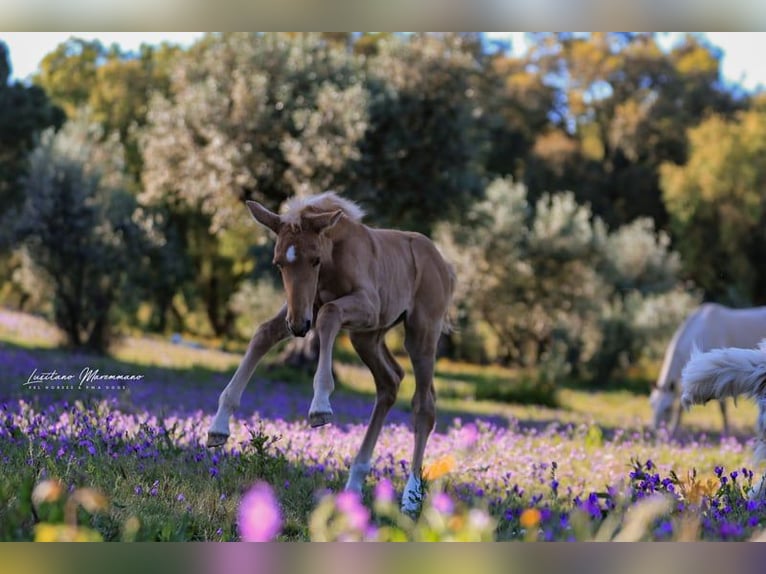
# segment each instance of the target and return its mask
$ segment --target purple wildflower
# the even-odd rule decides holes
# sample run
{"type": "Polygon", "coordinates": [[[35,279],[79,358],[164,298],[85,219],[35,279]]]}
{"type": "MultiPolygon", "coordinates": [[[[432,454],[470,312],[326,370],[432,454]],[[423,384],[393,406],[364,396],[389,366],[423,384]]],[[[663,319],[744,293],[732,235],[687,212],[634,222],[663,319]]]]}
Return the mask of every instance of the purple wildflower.
{"type": "Polygon", "coordinates": [[[434,496],[432,501],[432,505],[436,510],[442,514],[446,514],[448,515],[452,513],[454,509],[454,504],[451,498],[445,493],[441,492],[434,496]]]}
{"type": "Polygon", "coordinates": [[[240,535],[243,541],[261,542],[270,541],[279,533],[282,523],[281,514],[277,500],[271,488],[267,483],[258,482],[242,498],[238,511],[238,527],[240,535]]]}
{"type": "Polygon", "coordinates": [[[395,496],[395,491],[391,482],[387,479],[382,479],[377,484],[375,488],[374,495],[375,501],[384,504],[390,504],[394,502],[395,496]]]}
{"type": "Polygon", "coordinates": [[[659,526],[654,530],[654,534],[659,538],[667,538],[673,535],[673,526],[671,521],[666,520],[661,522],[659,526]]]}
{"type": "Polygon", "coordinates": [[[475,424],[470,424],[460,429],[458,437],[458,447],[465,449],[471,448],[478,440],[479,436],[479,432],[475,424]]]}
{"type": "Polygon", "coordinates": [[[361,531],[366,530],[370,517],[370,512],[362,503],[358,493],[351,491],[345,491],[336,496],[336,507],[347,519],[351,528],[361,531]]]}
{"type": "Polygon", "coordinates": [[[732,538],[740,536],[743,534],[743,528],[738,524],[732,522],[724,521],[719,528],[719,533],[722,538],[732,538]]]}
{"type": "Polygon", "coordinates": [[[720,478],[722,476],[723,472],[723,467],[719,466],[715,466],[714,469],[715,474],[720,478]]]}

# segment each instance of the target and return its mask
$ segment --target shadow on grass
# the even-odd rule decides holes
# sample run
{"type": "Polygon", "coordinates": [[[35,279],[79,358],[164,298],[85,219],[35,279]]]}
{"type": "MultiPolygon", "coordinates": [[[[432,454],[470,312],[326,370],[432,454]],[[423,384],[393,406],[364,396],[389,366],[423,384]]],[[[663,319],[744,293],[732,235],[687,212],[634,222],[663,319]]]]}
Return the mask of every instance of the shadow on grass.
{"type": "Polygon", "coordinates": [[[626,392],[638,396],[648,396],[652,389],[653,381],[644,378],[636,377],[618,377],[602,383],[572,379],[567,379],[561,382],[561,387],[572,390],[584,392],[613,393],[619,393],[626,392]]]}
{"type": "MultiPolygon", "coordinates": [[[[88,405],[103,398],[116,400],[118,408],[126,412],[147,411],[155,415],[213,415],[217,407],[218,395],[228,382],[235,369],[215,369],[199,364],[186,367],[148,366],[105,356],[91,355],[59,349],[25,347],[0,341],[0,402],[21,398],[41,408],[62,401],[73,402],[79,400],[88,405]],[[117,389],[79,388],[79,376],[83,369],[99,370],[99,374],[141,375],[141,380],[120,382],[117,389]],[[55,371],[60,375],[74,375],[73,388],[62,390],[45,389],[45,385],[24,385],[35,370],[39,373],[55,371]]],[[[236,415],[245,417],[256,411],[263,417],[290,420],[305,420],[312,394],[310,374],[268,361],[268,356],[246,389],[236,415]]],[[[482,420],[501,428],[511,427],[541,432],[553,426],[561,427],[566,425],[556,418],[516,419],[504,414],[479,413],[445,405],[437,401],[437,431],[443,432],[458,418],[464,423],[482,420]]],[[[374,385],[369,374],[369,390],[351,389],[339,379],[333,398],[336,425],[342,426],[366,424],[374,404],[374,385]]],[[[481,392],[482,387],[495,387],[506,382],[503,377],[473,373],[457,373],[439,370],[437,376],[475,385],[475,397],[497,398],[481,392]]],[[[387,418],[387,423],[411,424],[410,397],[400,393],[398,400],[387,418]]],[[[627,432],[623,427],[599,425],[605,440],[612,440],[617,434],[627,432]]],[[[694,441],[702,434],[701,429],[683,429],[679,441],[684,444],[694,441]]],[[[625,388],[585,389],[581,385],[567,384],[566,388],[595,393],[625,392],[625,388]]],[[[718,440],[721,436],[718,430],[704,432],[709,440],[718,440]]],[[[744,440],[750,438],[746,431],[738,432],[737,438],[744,440]]],[[[340,360],[349,361],[348,353],[335,354],[340,360]]],[[[499,400],[497,404],[499,411],[505,401],[499,400]]],[[[648,430],[631,428],[629,432],[648,430]]]]}
{"type": "MultiPolygon", "coordinates": [[[[116,400],[119,408],[126,412],[147,411],[156,415],[187,415],[191,413],[214,414],[218,403],[218,396],[232,376],[234,369],[215,369],[200,365],[185,367],[150,366],[108,357],[58,349],[26,347],[0,341],[0,402],[22,399],[40,408],[62,401],[72,403],[79,400],[88,404],[103,398],[116,400]],[[80,384],[80,376],[84,369],[97,370],[99,375],[140,375],[140,381],[108,381],[98,384],[80,384]],[[33,385],[25,385],[33,374],[55,373],[60,379],[33,385]],[[71,376],[71,381],[62,381],[61,376],[71,376]]],[[[266,361],[260,365],[244,393],[237,416],[246,416],[257,411],[263,416],[301,421],[306,416],[313,392],[309,373],[266,361]]],[[[366,424],[374,403],[374,387],[370,378],[370,392],[351,390],[340,381],[332,398],[337,425],[366,424]]],[[[458,409],[438,408],[438,426],[443,429],[457,417],[466,422],[481,419],[503,427],[509,426],[507,416],[481,416],[458,409]]],[[[388,423],[408,424],[410,420],[409,397],[401,397],[387,418],[388,423]]]]}

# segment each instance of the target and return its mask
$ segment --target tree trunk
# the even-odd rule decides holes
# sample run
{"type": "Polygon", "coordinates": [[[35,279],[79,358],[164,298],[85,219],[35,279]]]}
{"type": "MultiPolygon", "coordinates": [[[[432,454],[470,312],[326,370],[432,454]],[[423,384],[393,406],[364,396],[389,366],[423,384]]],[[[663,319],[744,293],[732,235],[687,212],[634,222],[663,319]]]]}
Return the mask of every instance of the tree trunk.
{"type": "Polygon", "coordinates": [[[174,331],[182,332],[186,331],[185,320],[183,315],[178,309],[172,299],[169,308],[172,316],[175,320],[174,331]]]}
{"type": "Polygon", "coordinates": [[[208,320],[214,333],[217,337],[221,337],[223,334],[223,326],[220,318],[218,302],[218,282],[217,277],[213,274],[210,278],[207,284],[207,291],[205,294],[205,303],[208,320]]]}

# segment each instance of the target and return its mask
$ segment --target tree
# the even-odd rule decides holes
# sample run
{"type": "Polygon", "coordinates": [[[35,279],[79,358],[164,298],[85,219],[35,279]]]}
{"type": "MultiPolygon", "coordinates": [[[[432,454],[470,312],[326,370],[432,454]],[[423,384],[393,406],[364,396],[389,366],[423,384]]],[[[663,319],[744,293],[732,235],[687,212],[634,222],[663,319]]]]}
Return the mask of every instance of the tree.
{"type": "Polygon", "coordinates": [[[480,86],[481,106],[491,142],[486,161],[486,169],[488,173],[503,176],[511,176],[518,181],[522,181],[527,171],[527,165],[538,136],[552,128],[550,112],[554,104],[555,91],[553,87],[546,85],[543,76],[530,67],[526,57],[513,57],[498,53],[490,57],[485,58],[480,86]]]}
{"type": "Polygon", "coordinates": [[[690,151],[688,160],[684,165],[663,164],[661,171],[662,189],[687,274],[703,289],[708,299],[736,305],[766,304],[766,257],[764,248],[766,216],[766,192],[766,112],[756,109],[742,114],[732,121],[715,115],[689,131],[690,151]]]}
{"type": "Polygon", "coordinates": [[[534,206],[527,203],[525,186],[500,179],[494,181],[487,189],[485,200],[476,204],[471,211],[468,226],[460,231],[455,239],[446,238],[446,243],[458,246],[457,253],[459,284],[469,277],[467,290],[468,305],[479,320],[492,327],[499,345],[499,356],[503,361],[535,364],[550,344],[553,331],[559,326],[566,311],[578,307],[580,314],[599,304],[605,295],[604,287],[598,280],[595,268],[601,245],[605,240],[605,230],[600,223],[591,224],[589,211],[575,203],[571,194],[544,196],[534,206]],[[467,246],[468,253],[459,254],[467,246]]]}
{"type": "Polygon", "coordinates": [[[121,294],[131,268],[139,263],[141,229],[135,221],[135,199],[126,191],[121,148],[115,138],[104,140],[99,128],[92,126],[85,117],[67,123],[58,133],[47,130],[29,160],[29,172],[24,181],[25,203],[15,222],[15,234],[18,243],[28,254],[34,270],[53,290],[54,321],[65,332],[69,345],[101,352],[107,348],[111,329],[110,313],[121,294]]]}
{"type": "Polygon", "coordinates": [[[456,297],[461,325],[487,325],[495,335],[496,355],[503,362],[531,365],[563,361],[579,376],[588,376],[603,385],[620,368],[658,349],[653,342],[668,337],[694,302],[679,283],[680,260],[670,249],[667,234],[657,233],[650,220],[640,220],[609,233],[600,218],[594,218],[588,207],[577,204],[571,192],[545,194],[533,204],[528,203],[526,187],[499,178],[488,186],[485,199],[469,211],[467,224],[441,226],[437,238],[457,267],[459,288],[456,297]],[[661,302],[668,305],[665,314],[657,313],[661,302]]]}
{"type": "Polygon", "coordinates": [[[34,79],[35,83],[43,88],[55,103],[63,108],[69,118],[75,117],[80,109],[88,104],[93,90],[97,83],[98,68],[106,62],[109,54],[107,49],[97,40],[90,41],[73,37],[57,46],[52,52],[43,57],[37,74],[34,79]]]}
{"type": "Polygon", "coordinates": [[[481,69],[470,44],[462,36],[448,35],[417,35],[409,39],[393,38],[378,41],[376,54],[367,60],[365,81],[369,92],[368,129],[359,142],[359,157],[353,160],[353,183],[348,186],[347,194],[365,206],[376,223],[429,233],[434,222],[459,219],[473,201],[481,197],[483,189],[483,164],[489,141],[482,117],[478,87],[481,69]]]}
{"type": "Polygon", "coordinates": [[[44,57],[34,81],[48,92],[56,103],[64,108],[70,118],[75,117],[84,106],[90,110],[91,118],[102,126],[105,138],[116,131],[125,149],[127,170],[138,185],[142,167],[136,134],[146,122],[150,98],[154,93],[167,94],[170,86],[170,73],[175,59],[181,49],[168,43],[157,46],[142,45],[137,53],[123,51],[116,45],[106,48],[100,42],[69,38],[44,57]]]}
{"type": "Polygon", "coordinates": [[[342,190],[348,159],[356,154],[355,141],[365,132],[365,94],[358,84],[358,67],[354,56],[314,35],[254,34],[225,34],[205,37],[177,60],[167,98],[159,93],[150,104],[147,129],[141,134],[144,190],[139,199],[146,206],[163,206],[169,212],[193,267],[194,289],[215,335],[233,334],[234,316],[227,302],[254,268],[249,255],[251,245],[266,242],[266,236],[250,220],[243,207],[243,199],[255,198],[274,208],[290,196],[333,187],[342,190]]]}
{"type": "Polygon", "coordinates": [[[64,112],[50,102],[44,91],[36,86],[27,86],[18,82],[9,83],[11,71],[7,46],[0,41],[0,215],[14,206],[18,206],[23,198],[18,181],[25,171],[27,155],[34,145],[35,139],[43,129],[50,127],[59,128],[64,120],[64,112]]]}
{"type": "Polygon", "coordinates": [[[664,162],[682,163],[686,157],[686,129],[700,122],[709,113],[731,114],[742,105],[719,82],[720,53],[696,36],[689,35],[668,53],[661,51],[654,34],[586,34],[536,34],[528,60],[556,92],[551,114],[558,130],[571,138],[572,144],[564,156],[550,155],[542,143],[536,151],[538,166],[542,163],[542,172],[528,170],[525,180],[531,190],[572,188],[580,202],[590,202],[595,212],[611,226],[618,226],[641,216],[650,216],[661,227],[666,227],[668,221],[659,186],[659,165],[664,162]],[[546,170],[550,158],[566,166],[566,170],[546,170]],[[556,182],[556,171],[565,178],[556,182]],[[570,187],[572,181],[580,183],[570,187]]]}

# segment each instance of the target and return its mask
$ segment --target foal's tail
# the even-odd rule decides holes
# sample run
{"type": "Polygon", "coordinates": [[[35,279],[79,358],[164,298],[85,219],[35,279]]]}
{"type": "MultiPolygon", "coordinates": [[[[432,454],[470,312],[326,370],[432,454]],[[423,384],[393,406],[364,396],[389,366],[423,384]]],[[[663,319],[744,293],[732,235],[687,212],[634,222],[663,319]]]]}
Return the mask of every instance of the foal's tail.
{"type": "Polygon", "coordinates": [[[682,374],[682,404],[686,409],[693,404],[704,403],[709,400],[746,395],[756,399],[766,398],[766,340],[760,343],[759,349],[723,348],[701,353],[695,348],[690,360],[684,368],[682,374]]]}
{"type": "Polygon", "coordinates": [[[456,272],[454,266],[450,263],[445,261],[447,267],[449,282],[448,289],[449,287],[449,301],[442,322],[442,334],[449,334],[455,332],[457,329],[452,320],[450,314],[453,304],[453,297],[457,280],[456,272]]]}

